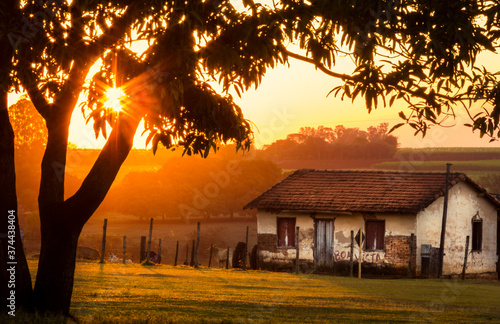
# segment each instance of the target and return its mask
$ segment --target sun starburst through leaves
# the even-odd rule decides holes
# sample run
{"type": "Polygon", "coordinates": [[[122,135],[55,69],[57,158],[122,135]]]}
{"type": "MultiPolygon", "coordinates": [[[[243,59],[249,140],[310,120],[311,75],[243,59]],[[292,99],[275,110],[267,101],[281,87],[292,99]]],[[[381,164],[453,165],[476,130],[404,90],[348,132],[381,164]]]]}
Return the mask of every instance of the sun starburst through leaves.
{"type": "Polygon", "coordinates": [[[116,112],[121,112],[124,105],[124,102],[123,102],[126,97],[126,95],[123,89],[121,88],[111,87],[106,90],[105,95],[105,99],[104,103],[103,103],[106,108],[109,108],[116,112]]]}

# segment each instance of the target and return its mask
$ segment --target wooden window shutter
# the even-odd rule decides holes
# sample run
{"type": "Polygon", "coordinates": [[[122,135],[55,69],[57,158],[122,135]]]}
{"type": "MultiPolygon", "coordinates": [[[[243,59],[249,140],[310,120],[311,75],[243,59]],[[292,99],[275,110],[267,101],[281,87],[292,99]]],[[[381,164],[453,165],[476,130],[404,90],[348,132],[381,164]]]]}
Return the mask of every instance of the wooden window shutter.
{"type": "Polygon", "coordinates": [[[374,247],[378,250],[384,250],[385,246],[385,221],[378,221],[377,224],[377,238],[376,247],[374,247]]]}
{"type": "Polygon", "coordinates": [[[365,222],[366,240],[366,244],[365,246],[366,250],[383,250],[385,247],[384,241],[385,241],[385,220],[368,220],[365,222]]]}

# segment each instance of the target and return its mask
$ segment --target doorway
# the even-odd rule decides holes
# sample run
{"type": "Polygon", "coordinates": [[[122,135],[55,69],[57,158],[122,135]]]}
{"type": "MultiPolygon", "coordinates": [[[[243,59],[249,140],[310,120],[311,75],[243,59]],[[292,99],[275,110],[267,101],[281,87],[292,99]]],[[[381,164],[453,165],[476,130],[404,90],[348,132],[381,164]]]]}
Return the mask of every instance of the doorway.
{"type": "Polygon", "coordinates": [[[315,269],[318,271],[332,271],[334,263],[334,228],[333,219],[316,219],[315,224],[316,231],[315,240],[315,269]]]}

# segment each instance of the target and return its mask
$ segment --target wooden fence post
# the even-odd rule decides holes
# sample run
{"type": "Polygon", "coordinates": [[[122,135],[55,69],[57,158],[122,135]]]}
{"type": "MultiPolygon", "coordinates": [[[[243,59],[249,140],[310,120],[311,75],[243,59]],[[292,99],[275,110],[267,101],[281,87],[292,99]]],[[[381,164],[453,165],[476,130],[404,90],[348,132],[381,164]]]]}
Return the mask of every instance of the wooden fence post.
{"type": "Polygon", "coordinates": [[[296,247],[296,267],[295,271],[297,275],[298,275],[300,271],[299,260],[300,260],[299,253],[300,250],[299,245],[299,234],[300,228],[298,225],[296,228],[296,243],[295,241],[296,247]]]}
{"type": "Polygon", "coordinates": [[[227,248],[226,266],[226,269],[230,268],[229,267],[229,245],[227,248]]]}
{"type": "Polygon", "coordinates": [[[162,241],[163,240],[159,239],[159,243],[158,250],[157,260],[158,264],[161,264],[161,253],[162,241]]]}
{"type": "Polygon", "coordinates": [[[123,261],[122,259],[124,265],[126,262],[126,236],[123,236],[123,261]]]}
{"type": "Polygon", "coordinates": [[[146,252],[146,236],[141,236],[140,251],[140,263],[141,263],[145,260],[146,252]]]}
{"type": "Polygon", "coordinates": [[[408,275],[407,273],[408,278],[411,278],[412,276],[412,262],[413,256],[414,250],[413,252],[414,237],[414,233],[411,233],[410,240],[409,260],[408,269],[408,275]]]}
{"type": "Polygon", "coordinates": [[[243,270],[246,270],[247,261],[248,247],[248,242],[249,230],[249,226],[247,226],[246,229],[246,237],[244,253],[243,266],[243,270]]]}
{"type": "Polygon", "coordinates": [[[192,240],[192,244],[191,257],[190,266],[194,266],[195,250],[195,240],[192,240]]]}
{"type": "Polygon", "coordinates": [[[153,218],[151,218],[150,221],[149,237],[148,240],[147,254],[146,261],[149,262],[150,260],[151,244],[152,236],[153,222],[153,218]]]}
{"type": "Polygon", "coordinates": [[[195,268],[198,268],[199,266],[199,258],[198,260],[199,254],[200,243],[201,229],[201,223],[199,222],[197,222],[197,234],[196,249],[195,264],[195,268]]]}
{"type": "Polygon", "coordinates": [[[104,263],[105,247],[106,243],[106,239],[107,223],[107,219],[104,219],[103,231],[102,242],[101,256],[100,263],[104,263]]]}
{"type": "Polygon", "coordinates": [[[462,278],[460,279],[464,280],[465,278],[466,269],[467,265],[468,254],[469,240],[469,236],[466,236],[466,242],[465,249],[464,262],[462,274],[462,278]]]}
{"type": "Polygon", "coordinates": [[[354,231],[352,230],[350,231],[351,237],[350,254],[350,260],[349,264],[350,268],[350,272],[349,273],[350,277],[353,277],[353,263],[354,245],[354,231]]]}
{"type": "Polygon", "coordinates": [[[184,265],[189,265],[189,261],[188,263],[189,257],[189,243],[186,243],[186,256],[185,260],[184,265]]]}
{"type": "Polygon", "coordinates": [[[178,255],[179,247],[179,241],[177,241],[176,246],[175,258],[174,262],[174,266],[177,266],[178,255]]]}
{"type": "Polygon", "coordinates": [[[208,265],[209,269],[211,267],[211,263],[213,251],[213,244],[211,244],[210,251],[210,253],[208,265]]]}
{"type": "Polygon", "coordinates": [[[363,243],[363,233],[361,227],[359,230],[359,251],[358,270],[358,278],[361,278],[362,269],[363,251],[363,247],[362,249],[363,243]]]}

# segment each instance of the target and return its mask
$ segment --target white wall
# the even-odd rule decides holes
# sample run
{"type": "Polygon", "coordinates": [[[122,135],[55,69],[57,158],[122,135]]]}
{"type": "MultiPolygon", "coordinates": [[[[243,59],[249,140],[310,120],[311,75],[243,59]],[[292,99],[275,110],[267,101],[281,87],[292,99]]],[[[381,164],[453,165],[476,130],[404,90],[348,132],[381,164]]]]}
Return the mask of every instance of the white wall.
{"type": "MultiPolygon", "coordinates": [[[[496,271],[497,214],[496,207],[485,198],[480,196],[470,185],[461,182],[451,188],[449,192],[446,233],[445,238],[445,252],[443,270],[443,274],[458,274],[462,272],[466,240],[468,234],[472,240],[472,217],[478,213],[483,220],[483,231],[482,252],[471,252],[471,243],[469,247],[467,273],[483,273],[496,271]]],[[[417,235],[417,270],[421,268],[421,256],[420,252],[422,244],[430,244],[434,247],[439,248],[442,223],[444,197],[441,197],[417,215],[418,230],[417,235]]]]}
{"type": "MultiPolygon", "coordinates": [[[[276,214],[259,210],[257,218],[257,232],[260,234],[272,234],[276,235],[277,231],[277,217],[291,217],[296,218],[296,226],[300,226],[299,241],[299,251],[300,259],[304,259],[313,260],[314,232],[314,222],[309,214],[299,213],[284,213],[276,214]]],[[[268,262],[272,260],[282,261],[295,259],[296,255],[296,250],[294,249],[278,248],[276,252],[261,251],[260,253],[264,262],[268,262]]]]}
{"type": "MultiPolygon", "coordinates": [[[[281,213],[279,214],[271,213],[260,210],[257,219],[257,229],[259,234],[276,234],[276,217],[296,217],[296,226],[300,226],[300,258],[313,261],[314,257],[314,220],[309,214],[297,213],[281,213]]],[[[355,236],[360,227],[364,232],[365,220],[361,212],[349,215],[316,214],[316,218],[334,218],[334,251],[335,261],[346,261],[350,259],[350,231],[353,230],[355,236]]],[[[416,223],[414,215],[380,214],[373,216],[373,219],[385,220],[386,236],[402,235],[407,236],[412,233],[416,233],[416,223]]],[[[295,258],[295,249],[279,249],[276,253],[263,251],[261,254],[265,261],[295,258]]],[[[377,263],[385,261],[385,251],[365,251],[363,255],[363,261],[368,262],[377,263]]],[[[358,261],[359,255],[359,247],[355,244],[353,258],[358,261]]]]}

